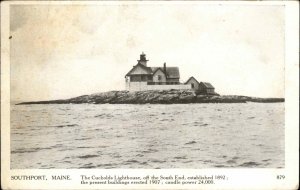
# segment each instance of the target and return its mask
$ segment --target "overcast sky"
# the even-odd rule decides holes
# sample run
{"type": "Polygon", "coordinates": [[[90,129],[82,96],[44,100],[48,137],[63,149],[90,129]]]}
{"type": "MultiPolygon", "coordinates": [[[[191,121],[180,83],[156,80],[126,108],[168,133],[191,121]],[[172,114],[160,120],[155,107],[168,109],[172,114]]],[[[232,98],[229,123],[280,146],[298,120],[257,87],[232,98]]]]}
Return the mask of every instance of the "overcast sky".
{"type": "Polygon", "coordinates": [[[284,6],[204,5],[146,4],[136,3],[128,5],[12,5],[10,9],[11,61],[11,98],[15,101],[44,100],[65,98],[105,91],[125,89],[125,74],[136,64],[140,54],[143,50],[149,59],[148,66],[162,66],[165,61],[168,66],[178,66],[180,70],[181,81],[185,82],[190,76],[194,76],[198,81],[210,82],[220,94],[246,95],[264,97],[284,97],[284,6]]]}

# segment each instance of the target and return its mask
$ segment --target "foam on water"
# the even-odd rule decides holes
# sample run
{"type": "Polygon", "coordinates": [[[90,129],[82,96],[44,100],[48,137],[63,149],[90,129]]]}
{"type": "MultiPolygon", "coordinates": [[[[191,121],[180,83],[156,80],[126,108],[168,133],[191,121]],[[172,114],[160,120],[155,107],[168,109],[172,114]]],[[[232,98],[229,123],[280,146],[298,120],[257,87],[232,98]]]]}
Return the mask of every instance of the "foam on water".
{"type": "Polygon", "coordinates": [[[225,168],[229,167],[240,168],[284,168],[284,103],[263,104],[259,103],[247,103],[245,104],[194,104],[152,105],[112,105],[108,104],[100,105],[84,104],[74,105],[70,104],[64,105],[12,105],[11,110],[11,169],[60,168],[64,169],[75,168],[203,168],[225,168]]]}

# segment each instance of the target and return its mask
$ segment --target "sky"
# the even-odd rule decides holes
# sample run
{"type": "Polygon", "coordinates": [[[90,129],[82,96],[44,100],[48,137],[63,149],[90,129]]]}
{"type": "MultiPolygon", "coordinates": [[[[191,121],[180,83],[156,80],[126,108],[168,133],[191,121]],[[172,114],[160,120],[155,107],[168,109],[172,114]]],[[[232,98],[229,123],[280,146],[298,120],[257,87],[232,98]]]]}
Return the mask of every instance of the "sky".
{"type": "Polygon", "coordinates": [[[180,70],[181,82],[185,82],[192,75],[199,81],[209,82],[214,86],[217,93],[224,95],[242,95],[264,97],[284,97],[284,6],[250,5],[221,5],[217,4],[209,5],[199,4],[146,3],[136,2],[131,4],[77,5],[10,5],[10,58],[11,80],[11,101],[27,101],[69,98],[82,95],[113,90],[125,90],[125,75],[137,62],[140,53],[144,52],[149,60],[148,66],[162,66],[165,61],[168,66],[177,66],[180,70]]]}

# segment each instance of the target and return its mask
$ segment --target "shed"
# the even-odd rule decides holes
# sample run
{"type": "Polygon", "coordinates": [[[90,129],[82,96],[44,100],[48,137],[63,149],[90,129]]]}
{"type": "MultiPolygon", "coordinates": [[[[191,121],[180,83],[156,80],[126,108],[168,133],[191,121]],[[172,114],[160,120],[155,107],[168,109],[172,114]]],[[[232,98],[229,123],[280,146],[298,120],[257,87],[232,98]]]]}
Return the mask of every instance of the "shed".
{"type": "Polygon", "coordinates": [[[215,89],[210,83],[206,82],[200,82],[199,85],[199,91],[202,93],[211,94],[215,94],[215,89]]]}
{"type": "Polygon", "coordinates": [[[192,76],[184,83],[186,84],[190,84],[191,85],[191,89],[196,90],[196,92],[199,88],[199,82],[192,76]]]}

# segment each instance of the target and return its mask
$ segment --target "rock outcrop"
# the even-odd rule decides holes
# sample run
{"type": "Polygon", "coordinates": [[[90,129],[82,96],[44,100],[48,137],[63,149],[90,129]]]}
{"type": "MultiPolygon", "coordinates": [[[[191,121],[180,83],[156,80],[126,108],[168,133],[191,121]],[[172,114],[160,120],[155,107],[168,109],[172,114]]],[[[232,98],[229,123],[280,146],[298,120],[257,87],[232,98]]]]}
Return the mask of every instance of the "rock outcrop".
{"type": "Polygon", "coordinates": [[[265,103],[280,102],[284,102],[284,98],[261,98],[242,96],[232,96],[228,95],[224,96],[221,96],[217,94],[213,95],[197,95],[194,91],[190,90],[157,90],[153,91],[138,91],[134,92],[124,91],[112,91],[81,96],[73,98],[61,100],[40,101],[32,102],[27,102],[19,103],[19,105],[30,104],[81,104],[85,103],[94,104],[107,104],[105,103],[114,104],[171,104],[175,104],[198,103],[235,103],[258,102],[265,103]]]}

